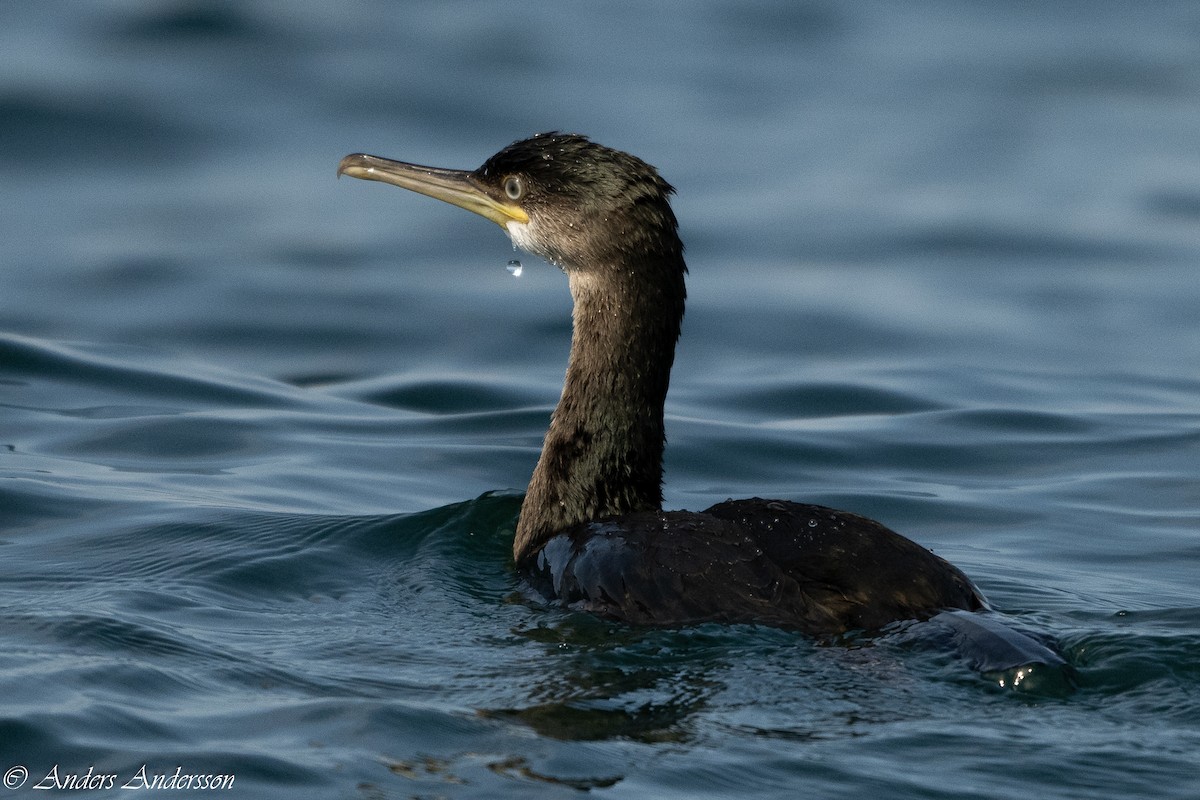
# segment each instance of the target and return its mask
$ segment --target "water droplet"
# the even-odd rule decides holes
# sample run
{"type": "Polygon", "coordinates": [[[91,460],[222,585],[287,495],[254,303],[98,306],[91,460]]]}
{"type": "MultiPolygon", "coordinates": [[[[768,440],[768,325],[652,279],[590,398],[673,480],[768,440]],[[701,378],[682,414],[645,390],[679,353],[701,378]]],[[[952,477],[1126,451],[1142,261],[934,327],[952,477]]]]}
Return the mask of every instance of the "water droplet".
{"type": "Polygon", "coordinates": [[[513,277],[519,278],[523,271],[523,264],[518,260],[514,259],[509,261],[506,268],[509,273],[513,275],[513,277]]]}

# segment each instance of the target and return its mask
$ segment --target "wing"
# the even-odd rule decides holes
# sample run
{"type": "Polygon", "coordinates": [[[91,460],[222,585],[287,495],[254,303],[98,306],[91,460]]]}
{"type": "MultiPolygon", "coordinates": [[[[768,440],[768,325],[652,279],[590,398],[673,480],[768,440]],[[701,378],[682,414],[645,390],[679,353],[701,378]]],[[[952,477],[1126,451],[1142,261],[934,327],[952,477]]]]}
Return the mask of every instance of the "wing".
{"type": "Polygon", "coordinates": [[[638,624],[677,625],[709,621],[759,623],[800,630],[812,634],[832,634],[854,629],[874,630],[896,620],[928,617],[945,608],[979,609],[983,603],[966,576],[945,561],[872,520],[822,507],[756,499],[722,503],[705,512],[642,512],[581,525],[553,537],[523,571],[530,584],[542,594],[576,608],[638,624]]]}
{"type": "Polygon", "coordinates": [[[716,504],[703,513],[733,523],[753,536],[773,563],[806,591],[812,601],[821,604],[848,629],[874,630],[896,620],[927,618],[944,609],[978,610],[986,606],[980,593],[961,571],[935,554],[877,522],[858,515],[816,505],[753,498],[716,504]]]}

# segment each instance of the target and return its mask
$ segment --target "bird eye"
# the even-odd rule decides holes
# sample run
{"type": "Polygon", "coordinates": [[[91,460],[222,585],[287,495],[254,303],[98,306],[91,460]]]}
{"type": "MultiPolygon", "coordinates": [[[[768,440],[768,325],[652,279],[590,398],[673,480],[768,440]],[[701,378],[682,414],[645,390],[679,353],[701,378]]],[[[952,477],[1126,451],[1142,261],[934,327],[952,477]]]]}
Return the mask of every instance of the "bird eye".
{"type": "Polygon", "coordinates": [[[519,200],[524,193],[524,188],[523,183],[519,177],[515,176],[509,176],[504,183],[504,190],[507,197],[511,200],[519,200]]]}

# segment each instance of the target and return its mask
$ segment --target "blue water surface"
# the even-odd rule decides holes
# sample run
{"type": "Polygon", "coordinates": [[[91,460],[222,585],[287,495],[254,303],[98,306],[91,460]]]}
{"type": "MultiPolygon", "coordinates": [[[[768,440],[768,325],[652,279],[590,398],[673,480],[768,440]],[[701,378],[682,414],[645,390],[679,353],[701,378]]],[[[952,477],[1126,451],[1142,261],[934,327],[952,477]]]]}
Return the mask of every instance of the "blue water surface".
{"type": "Polygon", "coordinates": [[[0,5],[0,764],[11,796],[130,796],[122,784],[232,776],[215,794],[260,798],[1013,798],[1197,798],[1200,790],[1200,482],[1200,7],[1192,2],[868,2],[524,3],[129,0],[89,3],[10,0],[0,5]],[[640,630],[533,603],[512,573],[509,548],[520,499],[561,384],[570,333],[570,299],[561,273],[513,251],[493,224],[391,187],[333,178],[340,157],[355,150],[448,167],[474,167],[507,142],[547,129],[577,130],[654,162],[673,184],[691,271],[688,310],[668,402],[667,505],[691,508],[753,494],[822,503],[874,516],[948,558],[973,577],[1008,624],[1054,639],[1075,671],[1075,687],[977,672],[918,624],[832,642],[751,626],[640,630]]]}

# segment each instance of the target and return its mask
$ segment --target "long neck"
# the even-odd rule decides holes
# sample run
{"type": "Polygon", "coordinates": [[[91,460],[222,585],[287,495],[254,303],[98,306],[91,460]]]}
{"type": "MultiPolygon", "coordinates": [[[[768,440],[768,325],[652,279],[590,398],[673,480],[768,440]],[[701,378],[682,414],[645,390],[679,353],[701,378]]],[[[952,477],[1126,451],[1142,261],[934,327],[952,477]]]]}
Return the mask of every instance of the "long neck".
{"type": "Polygon", "coordinates": [[[683,256],[677,255],[675,264],[632,264],[620,269],[569,273],[574,307],[572,345],[563,393],[556,409],[523,504],[514,542],[514,557],[518,563],[531,556],[555,533],[580,523],[628,512],[660,509],[662,500],[662,460],[665,441],[663,414],[670,373],[683,314],[685,296],[683,256]]]}

